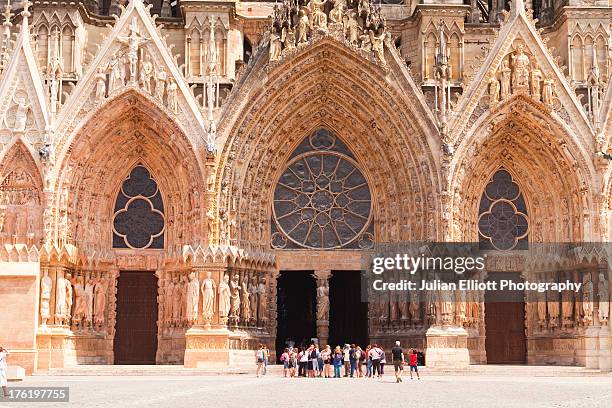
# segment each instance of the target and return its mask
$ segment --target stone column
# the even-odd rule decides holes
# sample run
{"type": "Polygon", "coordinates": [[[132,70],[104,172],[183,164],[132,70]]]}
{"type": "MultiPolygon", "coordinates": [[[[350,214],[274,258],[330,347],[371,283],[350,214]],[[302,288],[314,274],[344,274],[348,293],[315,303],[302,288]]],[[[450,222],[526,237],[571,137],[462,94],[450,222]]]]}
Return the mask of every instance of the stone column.
{"type": "Polygon", "coordinates": [[[329,297],[329,279],[331,275],[331,270],[327,269],[314,271],[314,276],[317,281],[317,314],[316,318],[317,334],[319,341],[319,345],[322,346],[327,344],[329,336],[329,308],[330,304],[329,297]]]}

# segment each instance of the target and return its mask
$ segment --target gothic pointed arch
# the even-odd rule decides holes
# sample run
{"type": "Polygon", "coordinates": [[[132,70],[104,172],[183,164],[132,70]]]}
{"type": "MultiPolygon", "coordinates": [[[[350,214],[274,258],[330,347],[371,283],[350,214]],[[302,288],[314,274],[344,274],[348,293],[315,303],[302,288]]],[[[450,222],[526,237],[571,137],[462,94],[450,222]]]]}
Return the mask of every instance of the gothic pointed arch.
{"type": "Polygon", "coordinates": [[[114,97],[82,127],[70,145],[66,147],[66,154],[58,157],[55,205],[55,226],[53,236],[61,243],[71,243],[88,248],[109,251],[121,240],[128,248],[174,248],[195,244],[206,235],[206,224],[203,218],[205,179],[196,149],[171,117],[139,92],[127,92],[114,97]],[[138,176],[157,186],[157,194],[124,190],[119,194],[121,184],[127,180],[135,180],[138,176]],[[130,221],[146,219],[155,221],[133,238],[129,233],[130,221]],[[141,169],[139,174],[126,173],[126,169],[141,169]],[[149,231],[151,240],[143,236],[149,231]]]}
{"type": "Polygon", "coordinates": [[[338,249],[371,248],[374,242],[372,212],[372,199],[369,183],[346,144],[327,129],[320,128],[303,140],[293,152],[275,186],[272,212],[271,235],[272,247],[279,249],[299,248],[318,249],[338,249]]]}
{"type": "Polygon", "coordinates": [[[16,141],[0,163],[0,243],[5,244],[16,244],[39,245],[42,237],[42,180],[38,167],[29,150],[21,141],[16,141]]]}
{"type": "Polygon", "coordinates": [[[329,130],[346,144],[361,167],[362,172],[371,178],[370,188],[374,204],[375,234],[382,242],[406,239],[418,240],[435,236],[438,203],[437,154],[440,144],[436,127],[422,95],[399,62],[389,56],[387,74],[377,66],[367,62],[343,44],[326,37],[272,67],[267,65],[267,54],[259,48],[225,105],[234,107],[222,112],[217,130],[218,138],[224,141],[214,181],[216,190],[219,194],[218,210],[221,217],[217,237],[225,242],[248,241],[262,243],[269,247],[271,240],[270,225],[274,187],[292,152],[305,138],[321,127],[329,130]]]}

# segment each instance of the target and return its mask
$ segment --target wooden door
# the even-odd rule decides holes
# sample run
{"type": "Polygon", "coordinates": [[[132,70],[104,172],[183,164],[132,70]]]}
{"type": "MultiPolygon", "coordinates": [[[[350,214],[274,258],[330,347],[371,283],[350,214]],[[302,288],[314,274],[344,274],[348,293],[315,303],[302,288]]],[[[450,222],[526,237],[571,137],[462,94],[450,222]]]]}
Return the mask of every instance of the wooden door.
{"type": "MultiPolygon", "coordinates": [[[[486,292],[485,297],[485,324],[486,334],[485,345],[488,364],[526,364],[525,306],[522,292],[486,292]]],[[[493,273],[497,279],[503,278],[518,281],[517,274],[493,273]]]]}
{"type": "Polygon", "coordinates": [[[120,272],[117,287],[116,322],[116,331],[114,341],[114,364],[155,364],[157,347],[157,321],[158,315],[157,292],[157,278],[153,272],[129,272],[120,272]]]}

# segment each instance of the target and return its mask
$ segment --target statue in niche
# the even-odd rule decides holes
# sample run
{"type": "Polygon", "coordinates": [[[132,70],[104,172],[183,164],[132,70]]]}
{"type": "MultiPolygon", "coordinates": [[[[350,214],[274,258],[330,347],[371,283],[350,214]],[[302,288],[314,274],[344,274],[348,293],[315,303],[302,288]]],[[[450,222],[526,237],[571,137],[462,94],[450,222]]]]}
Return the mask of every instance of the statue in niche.
{"type": "Polygon", "coordinates": [[[384,40],[386,36],[385,30],[380,29],[378,33],[373,33],[375,32],[369,29],[369,36],[372,49],[378,61],[384,66],[386,65],[386,60],[384,54],[384,40]]]}
{"type": "Polygon", "coordinates": [[[216,284],[212,276],[212,272],[207,270],[206,277],[202,283],[201,289],[203,300],[203,316],[205,321],[209,323],[212,319],[214,314],[214,305],[216,289],[216,284]]]}
{"type": "Polygon", "coordinates": [[[392,323],[393,323],[397,322],[399,318],[398,303],[398,294],[394,292],[390,294],[390,319],[392,323]]]}
{"type": "Polygon", "coordinates": [[[360,49],[368,53],[372,51],[371,45],[370,32],[367,28],[364,28],[360,36],[361,42],[361,44],[360,49]]]}
{"type": "Polygon", "coordinates": [[[71,274],[66,272],[66,278],[64,279],[65,299],[66,304],[65,309],[66,320],[66,324],[70,323],[71,314],[73,303],[73,290],[71,280],[71,274]]]}
{"type": "Polygon", "coordinates": [[[31,107],[31,104],[27,103],[25,97],[20,97],[14,100],[17,106],[17,108],[13,130],[17,132],[22,132],[26,130],[27,120],[27,116],[29,111],[31,107]]]}
{"type": "Polygon", "coordinates": [[[327,16],[325,13],[325,6],[328,0],[310,0],[310,4],[312,12],[312,27],[316,29],[325,30],[327,29],[327,16]]]}
{"type": "Polygon", "coordinates": [[[243,321],[245,325],[249,323],[251,316],[250,303],[249,296],[250,298],[250,293],[248,289],[248,275],[245,273],[242,280],[241,287],[241,295],[242,299],[241,306],[241,314],[243,321]]]}
{"type": "Polygon", "coordinates": [[[511,72],[508,61],[504,60],[502,63],[501,72],[501,90],[500,88],[501,99],[504,99],[509,96],[511,92],[510,88],[511,72]]]}
{"type": "Polygon", "coordinates": [[[186,306],[187,310],[187,316],[186,316],[188,323],[193,324],[197,321],[198,317],[198,309],[200,289],[199,281],[195,272],[191,272],[189,275],[189,282],[187,288],[186,306]]]}
{"type": "Polygon", "coordinates": [[[177,317],[178,321],[181,325],[185,322],[187,313],[187,302],[186,304],[187,289],[188,285],[186,276],[181,276],[178,287],[179,289],[179,312],[177,317]]]}
{"type": "Polygon", "coordinates": [[[258,312],[259,322],[260,326],[264,326],[267,322],[267,286],[266,277],[262,276],[259,283],[258,288],[258,312]]]}
{"type": "Polygon", "coordinates": [[[379,300],[379,311],[380,319],[384,321],[388,320],[389,316],[389,307],[390,299],[389,292],[387,291],[382,291],[384,292],[380,293],[379,300]]]}
{"type": "Polygon", "coordinates": [[[125,79],[126,75],[125,70],[125,65],[121,58],[114,53],[109,64],[110,71],[109,86],[109,93],[124,86],[125,86],[125,79]]]}
{"type": "Polygon", "coordinates": [[[322,279],[317,289],[317,321],[329,321],[329,308],[330,304],[329,299],[329,287],[327,279],[322,279]]]}
{"type": "Polygon", "coordinates": [[[96,81],[95,100],[99,102],[99,101],[103,100],[106,96],[106,75],[104,67],[99,67],[95,76],[96,81]]]}
{"type": "MultiPolygon", "coordinates": [[[[555,290],[549,290],[547,296],[549,320],[550,327],[554,328],[558,326],[559,314],[560,310],[559,309],[559,292],[555,290]]],[[[553,282],[552,278],[549,282],[553,282]]]]}
{"type": "Polygon", "coordinates": [[[495,76],[494,76],[490,79],[489,84],[489,90],[490,102],[492,103],[496,103],[499,101],[500,97],[500,87],[499,82],[495,76]]]}
{"type": "Polygon", "coordinates": [[[45,269],[43,278],[41,280],[41,301],[40,312],[42,324],[42,327],[46,329],[48,320],[51,316],[50,315],[50,303],[52,287],[52,279],[48,275],[48,271],[49,270],[45,269]]]}
{"type": "Polygon", "coordinates": [[[142,60],[140,66],[140,85],[147,93],[152,94],[151,84],[151,80],[154,73],[154,69],[153,64],[149,55],[146,55],[142,60]]]}
{"type": "Polygon", "coordinates": [[[307,10],[306,8],[302,7],[298,13],[297,32],[297,44],[306,43],[308,40],[308,31],[310,27],[310,22],[307,10]]]}
{"type": "Polygon", "coordinates": [[[600,273],[599,276],[598,290],[599,306],[598,310],[600,322],[603,326],[608,324],[610,309],[609,286],[609,282],[605,278],[604,273],[600,273]]]}
{"type": "Polygon", "coordinates": [[[542,90],[542,102],[546,105],[551,106],[553,103],[553,87],[554,81],[550,78],[548,77],[544,79],[542,90]]]}
{"type": "Polygon", "coordinates": [[[531,93],[532,97],[538,101],[542,100],[541,99],[541,84],[543,77],[543,75],[538,64],[536,64],[532,70],[531,75],[531,93]]]}
{"type": "Polygon", "coordinates": [[[94,317],[96,325],[103,325],[105,321],[106,296],[107,286],[106,279],[100,276],[95,285],[94,294],[95,303],[94,306],[94,317]]]}
{"type": "Polygon", "coordinates": [[[456,306],[455,315],[456,323],[461,326],[466,322],[467,314],[467,294],[465,290],[458,290],[455,295],[456,301],[456,306]]]}
{"type": "Polygon", "coordinates": [[[593,320],[593,283],[592,284],[590,273],[587,273],[584,278],[583,284],[582,295],[583,323],[587,326],[591,324],[593,320]]]}
{"type": "Polygon", "coordinates": [[[344,15],[343,19],[344,25],[345,35],[351,45],[356,46],[358,45],[360,33],[359,32],[359,24],[357,20],[357,14],[355,10],[348,10],[344,15]]]}
{"type": "Polygon", "coordinates": [[[529,76],[529,67],[530,63],[529,58],[524,52],[524,45],[520,43],[517,47],[516,53],[511,57],[512,59],[514,71],[512,80],[513,82],[513,86],[519,88],[525,88],[528,86],[529,76]]]}
{"type": "Polygon", "coordinates": [[[236,322],[240,311],[240,294],[239,275],[235,274],[233,278],[229,283],[231,296],[230,294],[231,299],[230,312],[229,316],[236,322]]]}
{"type": "Polygon", "coordinates": [[[81,282],[80,276],[76,276],[74,280],[74,313],[72,313],[72,319],[74,324],[80,324],[85,318],[85,312],[87,308],[87,302],[85,298],[85,288],[81,282]]]}
{"type": "Polygon", "coordinates": [[[177,85],[175,81],[171,78],[170,79],[166,88],[167,96],[167,107],[173,112],[178,114],[177,86],[177,85]]]}
{"type": "Polygon", "coordinates": [[[443,322],[447,323],[452,321],[453,307],[453,292],[449,290],[440,290],[441,304],[441,310],[443,322]]]}
{"type": "Polygon", "coordinates": [[[400,319],[403,323],[405,326],[405,324],[409,319],[409,307],[410,303],[408,297],[404,297],[402,294],[400,297],[399,295],[399,309],[400,319]]]}
{"type": "Polygon", "coordinates": [[[56,286],[56,306],[55,311],[56,323],[61,325],[65,324],[67,316],[66,309],[67,300],[66,293],[66,280],[61,274],[57,277],[56,286]]]}
{"type": "Polygon", "coordinates": [[[172,320],[171,318],[172,324],[176,327],[178,327],[181,319],[181,285],[179,276],[178,275],[173,278],[173,284],[174,282],[173,288],[171,293],[172,309],[172,320]]]}
{"type": "Polygon", "coordinates": [[[571,327],[573,323],[573,312],[574,308],[573,301],[573,292],[569,290],[564,290],[561,295],[562,301],[562,325],[566,327],[571,327]]]}
{"type": "Polygon", "coordinates": [[[250,281],[249,289],[250,297],[249,295],[250,305],[250,314],[252,322],[256,323],[257,317],[257,300],[258,286],[257,277],[254,275],[250,281]]]}
{"type": "Polygon", "coordinates": [[[167,79],[167,75],[166,71],[162,68],[160,68],[157,73],[155,84],[155,96],[158,100],[163,101],[165,87],[167,79]]]}
{"type": "Polygon", "coordinates": [[[346,6],[346,0],[334,0],[333,7],[330,11],[329,15],[329,19],[330,25],[335,24],[343,24],[343,19],[344,9],[346,6]]]}
{"type": "Polygon", "coordinates": [[[410,314],[412,322],[415,323],[420,322],[421,319],[420,314],[420,309],[419,296],[417,291],[411,291],[409,292],[410,302],[410,314]]]}
{"type": "Polygon", "coordinates": [[[87,281],[85,285],[84,292],[86,305],[85,316],[85,322],[87,326],[91,325],[93,318],[94,283],[92,279],[91,274],[89,274],[87,281]]]}
{"type": "Polygon", "coordinates": [[[141,47],[150,41],[149,39],[144,37],[139,34],[137,22],[136,18],[134,18],[129,28],[130,32],[129,36],[118,36],[116,40],[128,46],[127,56],[129,63],[130,79],[130,83],[135,84],[138,66],[139,52],[141,47]]]}
{"type": "Polygon", "coordinates": [[[269,57],[269,61],[276,61],[280,58],[281,54],[282,46],[282,34],[278,32],[278,28],[273,25],[270,30],[270,34],[269,57]]]}
{"type": "Polygon", "coordinates": [[[173,304],[172,297],[174,290],[174,280],[172,276],[170,276],[167,283],[165,293],[165,322],[168,326],[172,324],[173,308],[173,304]]]}
{"type": "Polygon", "coordinates": [[[218,290],[219,294],[219,313],[221,324],[226,324],[230,311],[230,298],[231,296],[229,282],[229,276],[225,273],[222,280],[220,281],[218,290]]]}

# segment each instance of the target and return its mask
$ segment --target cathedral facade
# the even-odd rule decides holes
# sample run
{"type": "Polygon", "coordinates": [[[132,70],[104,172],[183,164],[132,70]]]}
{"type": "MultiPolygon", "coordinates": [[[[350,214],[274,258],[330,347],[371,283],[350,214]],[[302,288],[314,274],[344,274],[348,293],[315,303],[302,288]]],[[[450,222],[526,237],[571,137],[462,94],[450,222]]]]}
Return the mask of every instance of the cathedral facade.
{"type": "Polygon", "coordinates": [[[606,0],[523,1],[401,0],[285,0],[278,2],[208,1],[85,0],[4,4],[0,61],[0,344],[11,351],[11,362],[31,372],[82,364],[183,364],[187,367],[252,364],[254,347],[263,342],[278,353],[288,342],[316,338],[324,345],[358,341],[391,345],[396,339],[424,351],[427,365],[461,367],[470,364],[505,363],[573,365],[612,370],[612,332],[609,326],[612,252],[605,244],[612,239],[612,80],[612,5],[606,0]],[[390,297],[376,303],[361,302],[359,280],[365,253],[380,244],[405,242],[478,242],[489,250],[485,275],[547,281],[567,277],[585,284],[576,294],[546,293],[534,303],[521,297],[505,303],[488,302],[485,291],[471,291],[452,300],[390,297]],[[527,246],[555,244],[554,257],[527,256],[527,246]]]}

